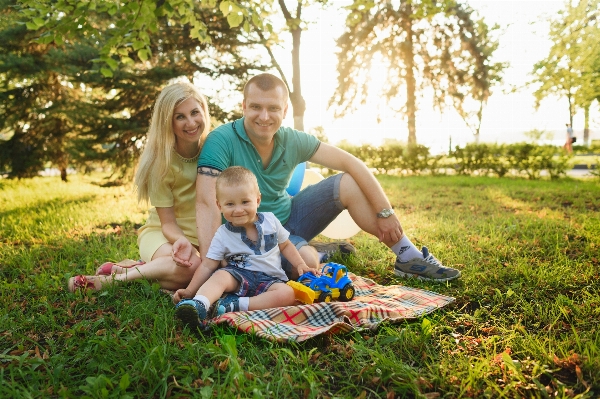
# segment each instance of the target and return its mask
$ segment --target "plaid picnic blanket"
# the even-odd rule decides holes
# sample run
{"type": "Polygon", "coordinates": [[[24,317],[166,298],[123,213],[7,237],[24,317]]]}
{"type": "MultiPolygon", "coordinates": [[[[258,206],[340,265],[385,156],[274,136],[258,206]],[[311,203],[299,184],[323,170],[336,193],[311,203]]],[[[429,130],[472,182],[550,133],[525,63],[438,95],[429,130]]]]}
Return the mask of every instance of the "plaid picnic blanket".
{"type": "Polygon", "coordinates": [[[373,329],[384,320],[394,321],[420,317],[453,302],[455,298],[445,296],[429,291],[397,285],[391,286],[382,286],[369,279],[348,273],[356,291],[355,298],[349,302],[341,302],[319,303],[251,311],[227,313],[210,321],[208,325],[226,323],[242,331],[275,341],[303,341],[320,334],[332,334],[364,329],[373,329]]]}

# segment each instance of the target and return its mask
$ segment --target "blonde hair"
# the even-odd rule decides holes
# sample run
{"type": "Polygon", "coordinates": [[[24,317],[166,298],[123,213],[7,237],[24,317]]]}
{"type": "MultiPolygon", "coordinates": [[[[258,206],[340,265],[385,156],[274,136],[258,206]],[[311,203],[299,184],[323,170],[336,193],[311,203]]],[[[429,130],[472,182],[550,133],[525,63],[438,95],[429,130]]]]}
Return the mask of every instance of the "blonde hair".
{"type": "Polygon", "coordinates": [[[210,116],[206,99],[197,87],[188,82],[178,82],[165,87],[158,96],[155,103],[144,149],[140,158],[134,181],[137,191],[138,201],[148,201],[150,193],[155,192],[157,187],[166,176],[171,162],[172,152],[175,145],[175,137],[172,126],[173,114],[176,107],[189,98],[194,98],[201,105],[205,126],[200,138],[200,147],[204,141],[210,130],[210,116]]]}
{"type": "Polygon", "coordinates": [[[216,186],[217,198],[219,193],[220,187],[225,186],[233,186],[245,184],[252,184],[260,196],[260,192],[256,176],[252,172],[246,168],[241,166],[233,166],[225,169],[217,178],[216,182],[216,186]]]}

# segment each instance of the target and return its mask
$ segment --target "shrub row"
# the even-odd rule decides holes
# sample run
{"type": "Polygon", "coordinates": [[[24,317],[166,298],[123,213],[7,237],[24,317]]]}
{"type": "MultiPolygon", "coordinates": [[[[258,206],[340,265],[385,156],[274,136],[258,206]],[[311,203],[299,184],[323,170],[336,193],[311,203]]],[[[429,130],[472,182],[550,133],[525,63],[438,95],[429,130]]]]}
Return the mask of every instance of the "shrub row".
{"type": "Polygon", "coordinates": [[[469,144],[463,147],[457,147],[448,155],[431,155],[428,147],[421,145],[414,145],[410,146],[397,143],[389,144],[379,147],[366,144],[358,146],[350,145],[346,143],[339,146],[363,161],[370,169],[379,174],[443,174],[454,173],[466,175],[523,176],[533,179],[539,178],[544,170],[552,180],[564,175],[570,168],[570,156],[566,154],[562,148],[549,145],[538,145],[525,143],[509,144],[469,144]]]}

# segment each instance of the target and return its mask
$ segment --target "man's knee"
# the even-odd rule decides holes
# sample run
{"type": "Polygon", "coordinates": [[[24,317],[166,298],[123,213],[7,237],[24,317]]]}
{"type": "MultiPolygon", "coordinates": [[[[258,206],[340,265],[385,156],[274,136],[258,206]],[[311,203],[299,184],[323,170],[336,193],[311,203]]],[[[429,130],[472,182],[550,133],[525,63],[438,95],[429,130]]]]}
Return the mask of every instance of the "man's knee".
{"type": "Polygon", "coordinates": [[[300,247],[299,251],[300,255],[304,261],[307,266],[311,268],[317,269],[319,265],[319,260],[318,253],[314,247],[307,245],[300,247]]]}
{"type": "Polygon", "coordinates": [[[351,200],[357,196],[364,196],[364,194],[352,176],[348,173],[344,173],[341,178],[340,183],[340,200],[345,206],[347,200],[351,200]]]}

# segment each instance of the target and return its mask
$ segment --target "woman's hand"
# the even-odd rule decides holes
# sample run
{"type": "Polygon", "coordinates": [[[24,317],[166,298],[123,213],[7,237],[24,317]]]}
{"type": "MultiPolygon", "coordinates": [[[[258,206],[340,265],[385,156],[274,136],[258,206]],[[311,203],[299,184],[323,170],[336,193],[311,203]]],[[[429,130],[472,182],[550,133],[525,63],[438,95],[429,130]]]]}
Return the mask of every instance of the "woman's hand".
{"type": "Polygon", "coordinates": [[[192,267],[192,256],[196,250],[191,243],[185,237],[181,237],[172,245],[172,256],[173,260],[178,266],[187,267],[192,267]]]}

